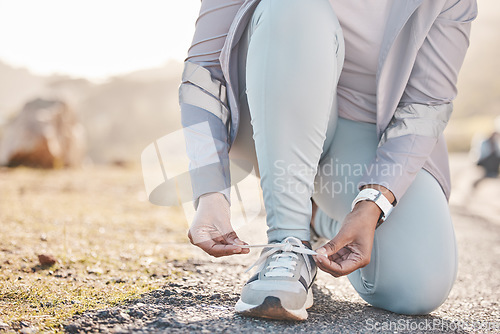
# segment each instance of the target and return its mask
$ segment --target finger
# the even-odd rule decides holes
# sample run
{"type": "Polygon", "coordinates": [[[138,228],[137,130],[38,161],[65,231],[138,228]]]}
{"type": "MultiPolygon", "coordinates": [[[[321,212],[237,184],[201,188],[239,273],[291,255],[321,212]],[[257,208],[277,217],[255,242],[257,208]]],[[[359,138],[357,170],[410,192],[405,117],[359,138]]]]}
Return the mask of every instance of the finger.
{"type": "Polygon", "coordinates": [[[229,244],[223,236],[216,236],[211,239],[216,243],[214,244],[221,244],[225,245],[229,244]]]}
{"type": "Polygon", "coordinates": [[[193,231],[190,230],[188,234],[190,238],[191,243],[199,247],[209,254],[216,257],[231,255],[236,254],[248,254],[250,249],[245,249],[238,247],[239,245],[232,242],[229,243],[225,236],[221,235],[216,227],[207,225],[202,228],[198,228],[193,231]],[[218,245],[220,246],[224,245],[231,246],[233,247],[220,248],[222,247],[214,247],[218,245]]]}
{"type": "Polygon", "coordinates": [[[236,245],[228,245],[217,243],[213,240],[207,240],[196,244],[194,244],[209,254],[215,257],[227,256],[242,253],[243,249],[236,245]]]}
{"type": "Polygon", "coordinates": [[[245,245],[246,243],[239,239],[237,235],[233,229],[232,228],[231,224],[224,224],[220,226],[219,225],[215,225],[216,230],[217,229],[218,233],[217,235],[223,236],[223,237],[226,241],[228,244],[245,245]]]}
{"type": "Polygon", "coordinates": [[[339,263],[347,259],[353,253],[346,247],[343,248],[338,251],[338,252],[333,255],[329,257],[332,261],[339,263]]]}
{"type": "Polygon", "coordinates": [[[341,276],[347,275],[362,267],[361,263],[357,261],[354,261],[350,259],[349,259],[337,264],[340,268],[340,270],[337,270],[336,273],[341,276]]]}
{"type": "Polygon", "coordinates": [[[339,262],[333,261],[328,258],[324,257],[318,257],[317,260],[318,267],[336,277],[347,275],[362,267],[363,266],[361,262],[350,259],[343,260],[339,262]]]}
{"type": "Polygon", "coordinates": [[[325,257],[330,256],[336,253],[349,243],[348,239],[344,237],[344,235],[341,230],[334,238],[318,249],[315,251],[317,252],[319,256],[321,256],[325,257]]]}
{"type": "Polygon", "coordinates": [[[317,266],[322,270],[330,274],[335,277],[337,277],[342,276],[338,273],[341,271],[341,267],[336,262],[332,261],[326,257],[320,256],[316,258],[315,258],[317,266]]]}
{"type": "Polygon", "coordinates": [[[232,230],[229,232],[224,234],[223,236],[227,243],[229,244],[244,245],[244,244],[238,237],[236,233],[232,230]]]}
{"type": "Polygon", "coordinates": [[[338,262],[342,261],[342,257],[339,253],[339,252],[336,253],[328,257],[331,260],[337,263],[340,263],[338,262]]]}
{"type": "MultiPolygon", "coordinates": [[[[224,235],[223,236],[227,244],[238,245],[247,245],[247,243],[239,239],[236,233],[232,230],[232,231],[224,235]]],[[[247,248],[242,248],[241,254],[245,254],[249,253],[250,250],[247,248]]]]}

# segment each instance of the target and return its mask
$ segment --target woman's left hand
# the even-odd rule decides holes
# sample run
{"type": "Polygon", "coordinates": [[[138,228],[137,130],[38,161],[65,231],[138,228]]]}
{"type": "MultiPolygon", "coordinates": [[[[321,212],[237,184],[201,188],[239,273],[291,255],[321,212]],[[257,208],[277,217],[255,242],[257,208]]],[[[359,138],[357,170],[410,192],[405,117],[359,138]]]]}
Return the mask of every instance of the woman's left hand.
{"type": "Polygon", "coordinates": [[[375,230],[381,211],[375,203],[368,201],[362,201],[357,203],[352,212],[347,215],[338,233],[333,239],[323,246],[316,250],[319,255],[314,256],[317,264],[320,269],[336,277],[347,275],[356,270],[365,266],[370,262],[375,230]]]}

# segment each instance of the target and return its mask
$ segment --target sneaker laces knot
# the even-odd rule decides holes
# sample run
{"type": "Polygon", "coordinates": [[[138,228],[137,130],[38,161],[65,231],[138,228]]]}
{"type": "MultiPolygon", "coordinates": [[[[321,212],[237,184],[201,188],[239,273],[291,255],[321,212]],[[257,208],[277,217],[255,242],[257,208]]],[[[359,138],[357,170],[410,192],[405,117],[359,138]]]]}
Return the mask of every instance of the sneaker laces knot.
{"type": "MultiPolygon", "coordinates": [[[[266,268],[267,272],[263,276],[270,277],[293,277],[293,272],[297,266],[298,256],[297,254],[310,255],[317,255],[317,253],[305,247],[299,239],[292,237],[288,237],[280,243],[260,245],[246,245],[241,247],[248,248],[271,248],[263,253],[257,261],[248,268],[245,272],[250,271],[253,267],[263,264],[270,256],[272,260],[266,268]]],[[[305,261],[309,271],[311,270],[309,261],[305,261]]]]}

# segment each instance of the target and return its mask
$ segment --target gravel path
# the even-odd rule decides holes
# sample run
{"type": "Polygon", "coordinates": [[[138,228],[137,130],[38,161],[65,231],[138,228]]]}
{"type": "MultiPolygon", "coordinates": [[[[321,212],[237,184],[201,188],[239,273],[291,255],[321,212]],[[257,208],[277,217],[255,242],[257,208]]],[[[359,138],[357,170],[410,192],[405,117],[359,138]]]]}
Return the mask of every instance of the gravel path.
{"type": "MultiPolygon", "coordinates": [[[[474,211],[470,208],[478,206],[461,204],[465,197],[457,196],[450,201],[459,248],[459,270],[456,283],[447,301],[436,311],[427,316],[403,316],[371,307],[358,296],[345,277],[336,279],[320,271],[314,287],[315,304],[309,311],[309,320],[299,323],[263,320],[242,317],[234,313],[233,307],[238,298],[243,284],[250,275],[243,271],[256,259],[259,251],[252,251],[251,255],[213,259],[190,245],[185,245],[186,251],[193,254],[191,261],[173,262],[174,266],[186,274],[181,280],[167,283],[163,288],[144,295],[139,299],[111,309],[92,311],[75,316],[66,323],[65,330],[71,333],[104,332],[127,333],[149,333],[154,332],[183,333],[187,332],[200,333],[224,332],[257,333],[293,333],[297,332],[332,333],[369,333],[373,332],[398,333],[500,333],[500,218],[492,213],[484,215],[484,210],[474,211]]],[[[487,204],[492,208],[498,208],[498,201],[487,195],[500,189],[500,180],[489,180],[475,192],[476,201],[483,201],[483,207],[487,204]]],[[[262,242],[265,237],[262,219],[245,230],[237,231],[242,239],[252,243],[262,242]]],[[[455,167],[454,174],[457,178],[454,183],[458,189],[467,187],[461,183],[464,174],[455,167]]]]}
{"type": "Polygon", "coordinates": [[[460,267],[457,281],[449,298],[443,306],[429,316],[402,316],[370,307],[358,297],[345,278],[335,279],[323,273],[320,274],[314,288],[315,304],[309,311],[309,320],[301,323],[291,323],[244,318],[234,313],[233,306],[238,298],[239,292],[248,275],[244,273],[246,266],[255,256],[244,259],[212,259],[200,253],[197,261],[175,262],[174,266],[185,271],[185,277],[177,282],[170,282],[163,288],[144,295],[138,300],[110,309],[87,312],[71,319],[64,328],[70,333],[101,332],[130,333],[148,333],[161,331],[176,332],[194,332],[209,333],[217,331],[250,333],[267,332],[281,333],[302,331],[324,333],[410,332],[415,333],[500,333],[500,279],[499,275],[500,243],[500,227],[481,218],[457,212],[454,217],[460,252],[460,267]]]}

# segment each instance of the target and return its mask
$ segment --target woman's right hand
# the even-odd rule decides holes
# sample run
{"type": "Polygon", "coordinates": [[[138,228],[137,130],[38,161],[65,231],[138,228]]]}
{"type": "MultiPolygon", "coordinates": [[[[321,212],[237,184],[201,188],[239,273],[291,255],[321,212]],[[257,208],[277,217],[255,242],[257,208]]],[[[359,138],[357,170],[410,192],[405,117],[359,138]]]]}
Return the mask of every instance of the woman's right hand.
{"type": "Polygon", "coordinates": [[[239,247],[239,245],[246,245],[246,243],[240,240],[232,228],[230,221],[230,209],[229,204],[225,197],[220,193],[208,193],[200,197],[198,207],[195,216],[188,233],[188,236],[192,244],[199,247],[212,256],[217,257],[239,254],[248,254],[250,249],[239,247]]]}

